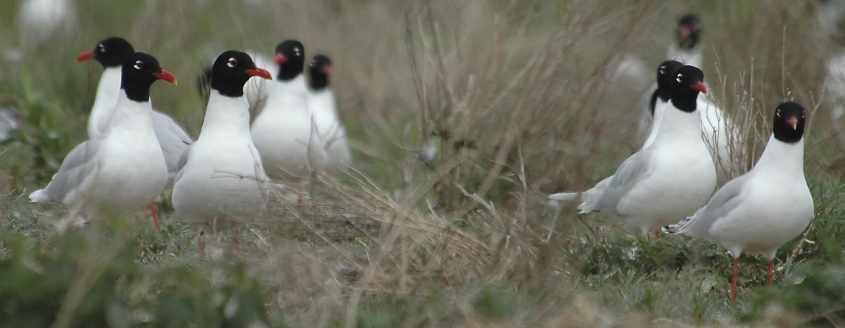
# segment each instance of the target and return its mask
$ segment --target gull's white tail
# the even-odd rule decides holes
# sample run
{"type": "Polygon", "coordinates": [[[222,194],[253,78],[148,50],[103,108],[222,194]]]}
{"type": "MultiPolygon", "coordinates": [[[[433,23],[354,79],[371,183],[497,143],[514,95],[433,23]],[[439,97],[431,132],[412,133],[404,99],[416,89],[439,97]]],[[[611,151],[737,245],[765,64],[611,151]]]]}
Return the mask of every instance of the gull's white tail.
{"type": "Polygon", "coordinates": [[[549,195],[548,198],[551,201],[573,201],[577,199],[579,194],[578,192],[563,192],[561,193],[557,193],[549,195]]]}
{"type": "Polygon", "coordinates": [[[29,195],[29,198],[32,203],[37,203],[46,202],[50,200],[50,198],[45,189],[40,189],[33,192],[29,195]]]}
{"type": "Polygon", "coordinates": [[[677,223],[663,226],[661,229],[662,232],[668,234],[681,234],[685,233],[693,221],[694,216],[690,216],[683,219],[677,223]]]}
{"type": "Polygon", "coordinates": [[[582,192],[565,192],[552,194],[548,196],[549,201],[555,205],[559,202],[566,201],[566,202],[578,200],[580,197],[581,201],[577,208],[579,214],[587,214],[595,211],[602,196],[607,186],[613,178],[613,175],[602,180],[589,190],[582,192]]]}

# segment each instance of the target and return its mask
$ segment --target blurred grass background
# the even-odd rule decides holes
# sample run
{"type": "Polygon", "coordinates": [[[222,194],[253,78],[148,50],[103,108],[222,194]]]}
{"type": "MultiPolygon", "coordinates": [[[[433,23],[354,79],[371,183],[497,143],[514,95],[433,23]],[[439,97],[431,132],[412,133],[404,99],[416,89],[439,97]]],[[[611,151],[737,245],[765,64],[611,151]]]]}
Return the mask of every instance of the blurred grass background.
{"type": "Polygon", "coordinates": [[[15,108],[25,126],[0,148],[0,327],[167,326],[416,327],[774,325],[841,326],[845,316],[842,165],[842,121],[831,120],[822,84],[827,60],[842,48],[818,26],[816,1],[523,1],[495,0],[486,2],[197,0],[77,1],[77,22],[38,46],[29,44],[15,24],[19,1],[0,2],[0,41],[6,49],[25,47],[21,61],[0,60],[0,107],[15,108]],[[69,149],[85,138],[85,124],[101,70],[98,64],[75,64],[75,55],[109,35],[125,36],[138,50],[152,53],[182,81],[177,88],[158,84],[152,91],[154,106],[174,117],[196,137],[202,122],[204,101],[195,93],[194,78],[219,51],[245,48],[269,54],[279,41],[292,37],[304,41],[308,57],[322,51],[335,61],[334,90],[354,148],[356,170],[339,177],[320,176],[306,206],[293,206],[280,197],[269,216],[255,219],[243,230],[214,233],[207,258],[196,253],[199,228],[182,222],[164,208],[162,232],[154,232],[144,215],[117,219],[59,236],[51,226],[64,212],[61,206],[28,205],[27,194],[48,181],[69,149]],[[728,304],[729,258],[713,244],[678,238],[645,241],[626,235],[612,219],[575,217],[572,207],[556,211],[545,206],[545,192],[584,189],[607,175],[639,145],[634,141],[639,97],[646,86],[614,78],[612,72],[625,55],[636,55],[651,67],[663,60],[679,15],[695,11],[703,20],[704,73],[715,99],[747,132],[747,165],[751,165],[769,136],[771,110],[781,101],[794,98],[813,110],[805,163],[818,214],[809,232],[778,252],[778,287],[765,289],[765,264],[760,260],[744,257],[739,303],[728,304]],[[458,151],[446,146],[433,166],[422,165],[415,157],[430,135],[449,130],[450,140],[473,139],[476,148],[458,151]],[[242,242],[236,255],[225,250],[235,236],[242,242]]]}

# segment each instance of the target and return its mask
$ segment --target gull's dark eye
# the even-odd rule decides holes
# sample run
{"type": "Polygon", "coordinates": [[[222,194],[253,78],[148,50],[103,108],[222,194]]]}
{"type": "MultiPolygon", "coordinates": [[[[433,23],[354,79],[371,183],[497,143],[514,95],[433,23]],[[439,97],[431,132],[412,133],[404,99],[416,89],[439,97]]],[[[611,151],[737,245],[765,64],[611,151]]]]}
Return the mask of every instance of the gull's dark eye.
{"type": "Polygon", "coordinates": [[[137,60],[133,66],[134,69],[139,70],[143,69],[144,66],[142,61],[138,60],[137,60]]]}
{"type": "Polygon", "coordinates": [[[301,56],[301,51],[299,47],[295,47],[293,48],[294,54],[294,55],[298,57],[301,56]]]}
{"type": "Polygon", "coordinates": [[[230,57],[227,62],[227,66],[230,68],[235,68],[238,64],[237,60],[235,58],[231,57],[230,57]]]}
{"type": "Polygon", "coordinates": [[[102,44],[98,44],[97,47],[97,51],[102,53],[106,52],[106,49],[104,45],[102,44]]]}
{"type": "Polygon", "coordinates": [[[776,112],[776,116],[780,118],[781,116],[782,118],[782,112],[783,111],[779,110],[776,112]]]}
{"type": "Polygon", "coordinates": [[[679,83],[681,83],[683,78],[683,74],[679,73],[676,78],[676,81],[679,83]]]}

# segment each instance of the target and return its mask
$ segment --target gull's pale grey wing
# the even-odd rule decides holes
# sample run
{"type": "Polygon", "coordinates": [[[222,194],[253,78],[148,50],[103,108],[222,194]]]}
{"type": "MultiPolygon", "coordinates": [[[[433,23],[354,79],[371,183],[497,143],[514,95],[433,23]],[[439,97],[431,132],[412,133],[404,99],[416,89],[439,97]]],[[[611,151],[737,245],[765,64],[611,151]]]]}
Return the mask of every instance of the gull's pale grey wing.
{"type": "Polygon", "coordinates": [[[711,226],[718,220],[728,215],[741,204],[741,196],[748,178],[747,174],[736,178],[730,181],[721,188],[715,194],[705,206],[696,211],[694,215],[686,218],[676,224],[665,227],[664,231],[670,233],[681,233],[698,238],[707,238],[707,233],[711,226]]]}
{"type": "Polygon", "coordinates": [[[59,170],[53,177],[45,190],[50,200],[68,203],[73,203],[83,184],[95,173],[98,164],[96,158],[100,143],[96,138],[82,143],[73,148],[69,154],[65,157],[59,170]]]}
{"type": "MultiPolygon", "coordinates": [[[[268,84],[272,81],[261,78],[250,78],[244,86],[244,94],[249,102],[250,122],[252,122],[260,113],[263,109],[268,96],[268,84]]],[[[275,74],[278,70],[278,65],[274,62],[263,56],[254,52],[247,52],[252,58],[257,67],[270,71],[275,77],[275,74]]]]}
{"type": "Polygon", "coordinates": [[[639,141],[645,141],[650,133],[651,129],[653,128],[654,114],[654,107],[656,100],[656,95],[657,85],[654,81],[643,93],[639,101],[640,109],[640,119],[639,119],[637,132],[639,141]]]}
{"type": "Polygon", "coordinates": [[[614,176],[610,176],[605,178],[588,190],[581,193],[581,202],[578,207],[579,214],[586,214],[598,209],[599,203],[603,196],[608,186],[612,180],[613,180],[614,176]]]}
{"type": "Polygon", "coordinates": [[[180,180],[184,173],[187,162],[188,162],[191,151],[190,147],[188,150],[184,152],[178,163],[178,169],[172,181],[174,186],[179,180],[180,180]]]}
{"type": "Polygon", "coordinates": [[[615,214],[619,214],[617,208],[620,200],[640,182],[648,177],[652,170],[649,160],[651,153],[651,149],[647,148],[628,157],[619,167],[610,181],[605,188],[605,190],[598,202],[597,209],[601,211],[609,211],[615,214]]]}
{"type": "Polygon", "coordinates": [[[180,169],[179,163],[193,141],[186,131],[168,115],[157,111],[153,111],[153,127],[163,152],[170,176],[174,174],[180,169]]]}

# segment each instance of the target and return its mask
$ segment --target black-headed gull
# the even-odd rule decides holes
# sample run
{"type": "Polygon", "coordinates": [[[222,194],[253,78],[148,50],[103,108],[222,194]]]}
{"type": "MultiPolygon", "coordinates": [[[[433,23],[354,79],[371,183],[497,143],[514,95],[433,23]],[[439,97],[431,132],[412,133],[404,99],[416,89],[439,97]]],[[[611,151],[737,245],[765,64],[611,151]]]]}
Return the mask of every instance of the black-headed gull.
{"type": "Polygon", "coordinates": [[[30,194],[31,201],[36,202],[58,201],[72,207],[87,219],[100,218],[109,215],[114,215],[141,208],[152,201],[164,188],[168,179],[167,166],[160,146],[153,129],[152,108],[150,101],[150,87],[157,79],[176,84],[176,79],[171,73],[161,68],[156,58],[144,53],[133,53],[123,65],[119,92],[108,127],[98,136],[78,145],[67,155],[58,171],[47,186],[30,194]]]}
{"type": "MultiPolygon", "coordinates": [[[[263,90],[251,129],[253,139],[260,152],[268,174],[274,178],[296,178],[305,176],[313,170],[320,169],[323,153],[312,119],[312,114],[307,105],[308,88],[304,74],[305,50],[301,42],[288,39],[277,46],[274,60],[279,66],[275,81],[263,83],[263,90]]],[[[247,84],[248,99],[252,97],[251,83],[247,84]]],[[[254,102],[251,98],[250,103],[254,102]]]]}
{"type": "MultiPolygon", "coordinates": [[[[124,39],[117,37],[111,37],[98,42],[93,50],[83,52],[78,56],[77,61],[82,62],[93,59],[99,62],[104,68],[98,86],[94,104],[91,111],[88,122],[88,130],[89,138],[94,139],[104,132],[109,125],[114,109],[114,105],[119,97],[121,76],[121,64],[135,52],[132,45],[124,39]]],[[[179,170],[179,162],[193,141],[184,129],[169,116],[154,109],[152,113],[154,131],[161,145],[167,164],[169,173],[171,177],[179,170]]]]}
{"type": "MultiPolygon", "coordinates": [[[[579,206],[579,212],[584,214],[596,211],[603,212],[622,218],[625,226],[630,231],[637,231],[645,235],[663,225],[676,222],[678,218],[688,215],[706,202],[716,185],[716,171],[708,149],[700,134],[700,116],[697,112],[697,99],[700,92],[706,92],[707,88],[703,81],[703,74],[697,67],[683,66],[673,73],[671,81],[670,101],[666,105],[652,143],[625,160],[612,177],[602,180],[579,206]]],[[[561,200],[572,199],[571,194],[551,194],[550,200],[561,200]]]]}
{"type": "Polygon", "coordinates": [[[335,95],[330,86],[330,81],[333,71],[332,60],[327,56],[319,54],[312,58],[308,68],[308,92],[306,96],[306,105],[312,116],[313,127],[323,153],[323,159],[319,164],[321,169],[332,170],[342,169],[350,164],[351,156],[345,129],[337,114],[335,95]]]}
{"type": "Polygon", "coordinates": [[[703,64],[701,47],[699,45],[702,29],[699,17],[695,14],[684,14],[678,21],[676,32],[676,43],[672,44],[668,51],[668,58],[679,61],[687,65],[699,67],[703,64]]]}
{"type": "Polygon", "coordinates": [[[228,218],[237,218],[258,213],[265,208],[267,196],[264,184],[267,180],[260,156],[252,141],[249,126],[249,105],[244,95],[244,84],[252,77],[271,79],[271,73],[256,66],[248,54],[238,51],[226,51],[219,56],[212,67],[211,89],[204,120],[200,135],[187,154],[184,165],[175,178],[172,196],[172,202],[177,214],[185,217],[203,219],[228,218]]]}
{"type": "Polygon", "coordinates": [[[784,102],[775,109],[773,132],[760,159],[749,172],[730,181],[717,191],[707,204],[679,223],[664,227],[664,233],[679,234],[715,241],[727,249],[733,258],[733,271],[731,287],[731,300],[735,301],[739,266],[738,260],[742,253],[759,254],[768,258],[768,284],[772,286],[774,277],[773,262],[777,249],[806,229],[814,215],[813,199],[805,179],[803,162],[804,152],[804,131],[807,111],[797,102],[784,102]]]}
{"type": "MultiPolygon", "coordinates": [[[[668,48],[666,58],[677,61],[691,66],[700,67],[702,63],[701,52],[698,46],[701,36],[701,23],[697,16],[693,14],[686,14],[679,19],[675,29],[675,42],[671,43],[668,48]]],[[[641,140],[645,140],[650,133],[654,116],[652,111],[642,110],[638,128],[638,134],[641,140]]],[[[642,63],[637,61],[632,57],[626,57],[620,65],[620,69],[625,68],[632,73],[634,72],[645,71],[642,63]]],[[[650,99],[650,93],[645,93],[641,101],[642,107],[646,109],[646,105],[650,99]]],[[[647,91],[655,90],[658,86],[652,83],[647,91]]]]}
{"type": "Polygon", "coordinates": [[[648,147],[654,140],[666,109],[670,104],[671,93],[673,88],[675,76],[675,72],[685,65],[683,63],[673,60],[666,60],[658,66],[656,78],[656,87],[649,98],[648,104],[646,109],[654,118],[653,128],[644,142],[642,148],[648,147]]]}
{"type": "MultiPolygon", "coordinates": [[[[658,65],[656,73],[656,88],[646,102],[647,110],[653,114],[655,128],[651,130],[648,136],[638,152],[629,157],[629,159],[639,156],[637,154],[653,143],[655,138],[664,113],[667,108],[671,108],[670,99],[675,77],[675,72],[685,65],[681,63],[673,60],[667,60],[658,65]]],[[[597,183],[594,187],[581,193],[575,192],[566,192],[553,194],[549,196],[550,200],[554,202],[576,200],[580,194],[582,203],[578,206],[580,214],[589,213],[593,211],[608,185],[613,178],[613,174],[597,183]]]]}
{"type": "MultiPolygon", "coordinates": [[[[698,111],[701,116],[701,132],[713,156],[719,170],[729,175],[739,169],[741,162],[735,159],[742,158],[743,144],[742,136],[738,128],[724,112],[712,99],[706,96],[700,96],[698,100],[698,111]]],[[[701,67],[702,61],[702,52],[700,44],[702,29],[699,17],[694,14],[686,14],[679,19],[676,29],[676,42],[669,46],[667,58],[678,61],[690,66],[701,67]]],[[[638,128],[638,135],[642,138],[647,138],[653,128],[654,114],[645,106],[647,95],[642,99],[643,109],[638,128]]],[[[657,87],[652,85],[651,90],[657,87]]]]}
{"type": "MultiPolygon", "coordinates": [[[[680,62],[690,66],[701,67],[702,61],[702,56],[699,44],[701,36],[701,24],[699,18],[694,14],[686,14],[679,19],[675,30],[676,41],[672,43],[668,47],[666,58],[680,62]]],[[[644,110],[641,113],[641,117],[638,128],[638,133],[642,141],[650,134],[653,118],[652,112],[644,110]]],[[[623,67],[638,67],[643,65],[631,61],[627,58],[620,65],[623,67]]],[[[650,97],[650,93],[646,93],[643,97],[642,102],[644,109],[650,97]]],[[[657,88],[657,84],[653,84],[648,90],[653,90],[657,88]]],[[[645,69],[634,69],[637,71],[642,71],[645,69]]]]}
{"type": "MultiPolygon", "coordinates": [[[[654,118],[654,124],[655,128],[650,130],[638,152],[651,145],[655,138],[658,130],[656,127],[660,125],[665,108],[671,107],[669,102],[674,82],[675,72],[685,65],[675,60],[668,60],[659,64],[656,71],[655,83],[656,87],[652,93],[644,100],[645,111],[649,112],[654,118]]],[[[568,192],[558,193],[550,195],[550,200],[554,202],[563,201],[569,201],[577,199],[580,193],[582,202],[579,207],[581,213],[584,214],[591,212],[599,198],[600,198],[609,182],[613,179],[613,175],[602,180],[589,190],[579,193],[577,192],[568,192]]],[[[636,157],[636,153],[628,158],[636,157]]]]}
{"type": "MultiPolygon", "coordinates": [[[[696,14],[687,14],[679,18],[675,27],[675,40],[669,44],[665,58],[678,61],[690,66],[702,67],[702,54],[700,43],[702,29],[700,20],[696,14]]],[[[642,59],[632,54],[625,54],[611,75],[613,81],[623,81],[638,86],[637,89],[646,89],[642,99],[643,107],[648,102],[651,91],[658,87],[651,80],[649,76],[651,71],[642,59]]],[[[645,116],[638,128],[639,135],[641,140],[645,140],[651,125],[651,116],[645,116]]]]}

